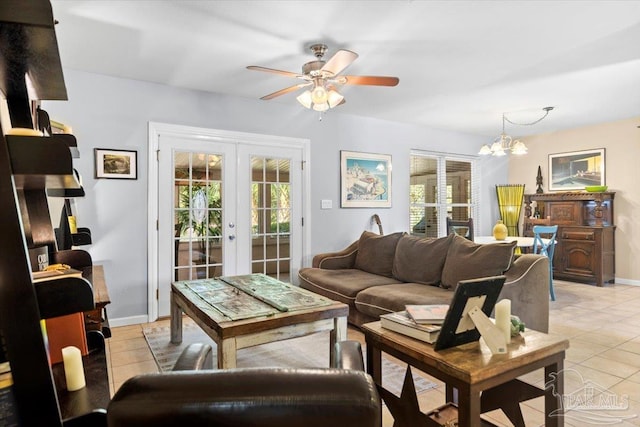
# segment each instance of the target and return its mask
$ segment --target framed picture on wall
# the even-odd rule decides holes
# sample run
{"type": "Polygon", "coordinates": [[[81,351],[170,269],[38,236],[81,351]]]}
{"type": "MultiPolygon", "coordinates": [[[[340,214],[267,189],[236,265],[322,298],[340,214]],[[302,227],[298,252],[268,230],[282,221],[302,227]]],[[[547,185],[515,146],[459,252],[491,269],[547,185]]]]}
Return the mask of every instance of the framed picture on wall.
{"type": "Polygon", "coordinates": [[[129,150],[121,150],[103,149],[95,148],[95,178],[122,179],[137,179],[137,151],[129,150]]]}
{"type": "Polygon", "coordinates": [[[392,169],[391,155],[345,151],[341,151],[341,207],[346,208],[391,207],[392,169]]]}
{"type": "Polygon", "coordinates": [[[594,186],[605,185],[605,148],[595,149],[554,154],[549,154],[549,191],[557,191],[582,190],[587,186],[594,186]]]}

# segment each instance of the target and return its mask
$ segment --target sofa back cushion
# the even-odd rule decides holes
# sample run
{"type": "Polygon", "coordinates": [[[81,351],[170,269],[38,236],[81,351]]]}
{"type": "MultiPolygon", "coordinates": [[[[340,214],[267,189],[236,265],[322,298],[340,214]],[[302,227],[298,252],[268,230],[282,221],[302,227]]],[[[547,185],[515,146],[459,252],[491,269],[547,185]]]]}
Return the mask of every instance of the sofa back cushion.
{"type": "Polygon", "coordinates": [[[365,230],[360,237],[358,245],[358,251],[355,262],[355,268],[363,271],[388,277],[392,277],[392,267],[397,244],[399,240],[405,233],[400,232],[382,236],[365,230]]]}
{"type": "Polygon", "coordinates": [[[450,244],[453,239],[453,235],[440,238],[423,238],[405,235],[400,238],[396,248],[392,271],[393,277],[404,282],[408,282],[435,285],[440,285],[441,277],[450,244]]]}
{"type": "Polygon", "coordinates": [[[510,268],[513,259],[516,245],[515,241],[506,243],[488,244],[477,244],[466,239],[460,236],[454,235],[448,250],[447,255],[442,274],[441,285],[446,288],[455,289],[459,281],[483,277],[500,275],[510,268]]]}

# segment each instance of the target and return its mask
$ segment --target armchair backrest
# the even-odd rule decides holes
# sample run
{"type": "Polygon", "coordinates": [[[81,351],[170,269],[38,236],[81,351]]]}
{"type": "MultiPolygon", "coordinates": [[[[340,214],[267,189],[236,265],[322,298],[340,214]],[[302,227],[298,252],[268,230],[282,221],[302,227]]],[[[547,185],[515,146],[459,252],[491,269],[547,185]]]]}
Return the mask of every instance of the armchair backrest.
{"type": "Polygon", "coordinates": [[[187,371],[142,375],[129,379],[116,393],[107,410],[108,426],[128,427],[153,426],[153,427],[187,425],[191,427],[208,426],[227,426],[286,427],[291,426],[320,427],[332,426],[381,427],[381,401],[372,378],[364,372],[350,369],[319,368],[309,369],[274,368],[239,368],[235,369],[208,371],[187,371]]]}
{"type": "MultiPolygon", "coordinates": [[[[115,427],[187,425],[191,427],[210,426],[222,427],[249,426],[259,427],[328,426],[380,427],[382,422],[381,400],[373,379],[365,373],[361,344],[356,341],[348,340],[335,343],[332,368],[295,369],[287,368],[243,368],[223,370],[212,370],[212,350],[210,344],[192,343],[182,353],[171,372],[143,375],[131,378],[122,385],[111,401],[106,412],[107,425],[115,427]]],[[[97,422],[91,425],[104,425],[97,422]]]]}

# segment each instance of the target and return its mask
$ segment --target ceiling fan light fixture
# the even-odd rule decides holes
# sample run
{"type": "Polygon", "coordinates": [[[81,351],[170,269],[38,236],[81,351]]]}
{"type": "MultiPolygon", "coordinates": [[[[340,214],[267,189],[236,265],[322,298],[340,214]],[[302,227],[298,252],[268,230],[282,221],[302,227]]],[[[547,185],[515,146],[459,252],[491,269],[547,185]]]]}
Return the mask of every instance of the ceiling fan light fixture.
{"type": "Polygon", "coordinates": [[[321,104],[326,103],[328,99],[328,95],[327,91],[323,85],[321,84],[316,84],[316,85],[311,93],[311,97],[314,104],[321,104]]]}
{"type": "Polygon", "coordinates": [[[310,90],[306,90],[296,97],[297,101],[306,108],[310,109],[312,105],[312,98],[310,90]]]}
{"type": "Polygon", "coordinates": [[[340,93],[333,89],[330,89],[328,93],[328,97],[327,101],[329,105],[330,108],[333,108],[340,104],[344,99],[344,96],[340,94],[340,93]]]}
{"type": "Polygon", "coordinates": [[[314,103],[313,107],[313,110],[321,112],[327,111],[330,107],[328,103],[326,102],[322,103],[314,103]]]}
{"type": "Polygon", "coordinates": [[[398,77],[382,76],[366,76],[342,75],[341,73],[358,58],[358,54],[349,50],[341,49],[334,53],[332,57],[327,60],[322,59],[328,49],[326,45],[318,43],[310,46],[316,58],[315,60],[305,63],[302,68],[302,73],[298,73],[265,67],[252,65],[245,68],[252,70],[271,73],[302,80],[303,83],[287,87],[261,97],[262,100],[269,100],[305,88],[309,88],[296,97],[297,101],[306,108],[323,112],[343,104],[346,100],[338,91],[336,85],[383,86],[389,87],[396,86],[399,82],[398,77]]]}

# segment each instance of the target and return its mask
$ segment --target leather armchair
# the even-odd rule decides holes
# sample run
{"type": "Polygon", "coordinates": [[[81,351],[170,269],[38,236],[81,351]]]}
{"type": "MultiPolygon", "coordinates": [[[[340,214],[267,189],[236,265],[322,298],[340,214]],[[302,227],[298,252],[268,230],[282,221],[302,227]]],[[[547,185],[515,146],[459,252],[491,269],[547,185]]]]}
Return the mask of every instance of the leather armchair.
{"type": "Polygon", "coordinates": [[[334,367],[328,368],[241,368],[222,370],[181,370],[192,364],[198,369],[210,367],[211,350],[210,346],[188,347],[173,368],[175,372],[143,375],[132,378],[125,382],[114,396],[107,409],[107,421],[109,426],[174,426],[178,425],[236,427],[243,426],[272,427],[302,426],[311,427],[331,425],[357,427],[381,427],[381,401],[372,378],[363,371],[362,351],[359,343],[354,341],[336,343],[334,367]]]}

